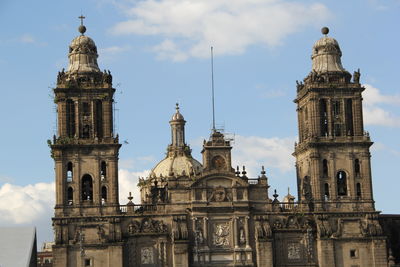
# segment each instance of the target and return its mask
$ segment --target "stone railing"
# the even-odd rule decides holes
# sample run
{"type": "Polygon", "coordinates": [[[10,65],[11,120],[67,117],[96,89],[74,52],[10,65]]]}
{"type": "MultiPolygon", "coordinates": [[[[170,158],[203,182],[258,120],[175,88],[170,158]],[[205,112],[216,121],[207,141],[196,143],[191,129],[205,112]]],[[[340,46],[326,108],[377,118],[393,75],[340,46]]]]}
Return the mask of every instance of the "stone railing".
{"type": "Polygon", "coordinates": [[[157,212],[164,211],[165,209],[165,204],[130,204],[126,205],[120,205],[120,209],[121,213],[140,213],[153,212],[157,212]]]}

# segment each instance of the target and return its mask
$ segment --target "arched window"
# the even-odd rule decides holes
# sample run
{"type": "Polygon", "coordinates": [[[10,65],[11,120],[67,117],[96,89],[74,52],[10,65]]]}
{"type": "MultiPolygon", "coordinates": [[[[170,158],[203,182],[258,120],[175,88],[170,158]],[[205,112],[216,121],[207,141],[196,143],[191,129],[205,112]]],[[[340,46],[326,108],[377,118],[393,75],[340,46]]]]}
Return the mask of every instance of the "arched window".
{"type": "Polygon", "coordinates": [[[70,137],[74,137],[75,133],[75,106],[74,102],[70,99],[69,98],[66,102],[66,126],[67,136],[70,137]]]}
{"type": "Polygon", "coordinates": [[[360,163],[359,159],[355,159],[354,163],[354,167],[355,175],[358,176],[360,175],[360,163]]]}
{"type": "Polygon", "coordinates": [[[67,180],[68,182],[72,181],[73,177],[73,167],[72,162],[68,162],[67,165],[67,180]]]}
{"type": "Polygon", "coordinates": [[[324,196],[325,200],[329,200],[330,195],[329,192],[329,185],[330,184],[326,183],[324,185],[324,196]]]}
{"type": "Polygon", "coordinates": [[[352,99],[347,99],[346,102],[346,134],[349,135],[353,135],[353,115],[352,108],[353,104],[352,103],[352,99]]]}
{"type": "Polygon", "coordinates": [[[82,178],[82,191],[81,189],[82,195],[82,200],[87,201],[92,201],[93,199],[93,183],[92,178],[89,174],[85,174],[82,178]]]}
{"type": "Polygon", "coordinates": [[[102,138],[103,136],[103,115],[102,102],[101,100],[97,100],[96,103],[96,131],[97,137],[102,138]]]}
{"type": "Polygon", "coordinates": [[[328,118],[327,113],[328,115],[327,108],[327,103],[325,99],[320,99],[320,131],[321,129],[320,135],[323,136],[328,136],[328,118]]]}
{"type": "Polygon", "coordinates": [[[101,190],[101,198],[102,204],[105,204],[107,201],[107,190],[106,186],[103,186],[101,190]]]}
{"type": "Polygon", "coordinates": [[[101,162],[100,174],[101,180],[105,180],[107,176],[107,169],[106,162],[104,161],[101,162]]]}
{"type": "Polygon", "coordinates": [[[346,196],[347,194],[347,176],[345,172],[343,171],[339,171],[336,176],[337,184],[338,195],[341,196],[346,196]]]}
{"type": "Polygon", "coordinates": [[[356,193],[358,198],[361,198],[362,194],[361,188],[361,184],[359,183],[357,183],[356,186],[356,193]]]}
{"type": "Polygon", "coordinates": [[[328,176],[328,162],[325,158],[322,162],[323,177],[324,175],[325,177],[328,176]]]}
{"type": "Polygon", "coordinates": [[[72,205],[73,203],[73,189],[72,187],[68,187],[67,194],[67,201],[68,205],[72,205]]]}

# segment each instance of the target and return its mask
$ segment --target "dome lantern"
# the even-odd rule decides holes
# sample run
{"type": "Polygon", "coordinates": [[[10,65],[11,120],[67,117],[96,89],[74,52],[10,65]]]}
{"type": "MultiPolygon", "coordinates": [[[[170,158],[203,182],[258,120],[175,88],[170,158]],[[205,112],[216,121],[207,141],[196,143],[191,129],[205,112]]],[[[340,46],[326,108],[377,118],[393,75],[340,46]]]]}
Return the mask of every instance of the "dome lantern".
{"type": "Polygon", "coordinates": [[[81,35],[73,39],[69,47],[69,52],[68,56],[69,58],[68,73],[71,74],[79,73],[80,74],[85,73],[89,73],[100,72],[97,62],[98,55],[97,52],[97,48],[94,41],[90,38],[84,35],[86,28],[83,24],[83,19],[86,17],[80,16],[81,24],[78,29],[81,35]]]}
{"type": "Polygon", "coordinates": [[[329,30],[327,27],[323,27],[321,31],[324,35],[322,38],[315,42],[311,58],[312,58],[312,71],[320,74],[330,72],[347,72],[343,67],[341,61],[342,52],[338,43],[334,38],[328,37],[329,30]]]}
{"type": "Polygon", "coordinates": [[[201,173],[203,168],[201,164],[195,159],[191,155],[191,150],[189,146],[185,143],[185,129],[184,129],[186,121],[185,121],[183,116],[180,112],[179,108],[179,104],[177,102],[176,107],[176,111],[172,117],[170,122],[171,128],[171,144],[168,146],[166,158],[159,162],[152,170],[149,177],[169,177],[188,176],[190,177],[195,176],[201,173]]]}

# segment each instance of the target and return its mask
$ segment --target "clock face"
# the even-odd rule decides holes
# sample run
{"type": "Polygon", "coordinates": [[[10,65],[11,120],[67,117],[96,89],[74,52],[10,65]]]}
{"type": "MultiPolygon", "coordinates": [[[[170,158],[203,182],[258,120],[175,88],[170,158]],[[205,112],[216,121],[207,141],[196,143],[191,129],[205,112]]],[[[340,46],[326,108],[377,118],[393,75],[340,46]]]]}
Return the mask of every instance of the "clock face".
{"type": "Polygon", "coordinates": [[[225,167],[225,160],[224,158],[220,156],[217,156],[212,159],[212,164],[214,168],[221,169],[225,167]]]}

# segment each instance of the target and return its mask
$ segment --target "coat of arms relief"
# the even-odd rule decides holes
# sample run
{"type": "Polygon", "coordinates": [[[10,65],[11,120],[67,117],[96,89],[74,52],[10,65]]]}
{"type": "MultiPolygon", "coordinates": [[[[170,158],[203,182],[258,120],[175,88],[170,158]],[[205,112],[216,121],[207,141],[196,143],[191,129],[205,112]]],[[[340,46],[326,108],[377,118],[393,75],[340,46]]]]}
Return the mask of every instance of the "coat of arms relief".
{"type": "Polygon", "coordinates": [[[213,245],[217,247],[229,247],[230,245],[230,227],[229,222],[218,222],[214,224],[213,235],[213,245]]]}

